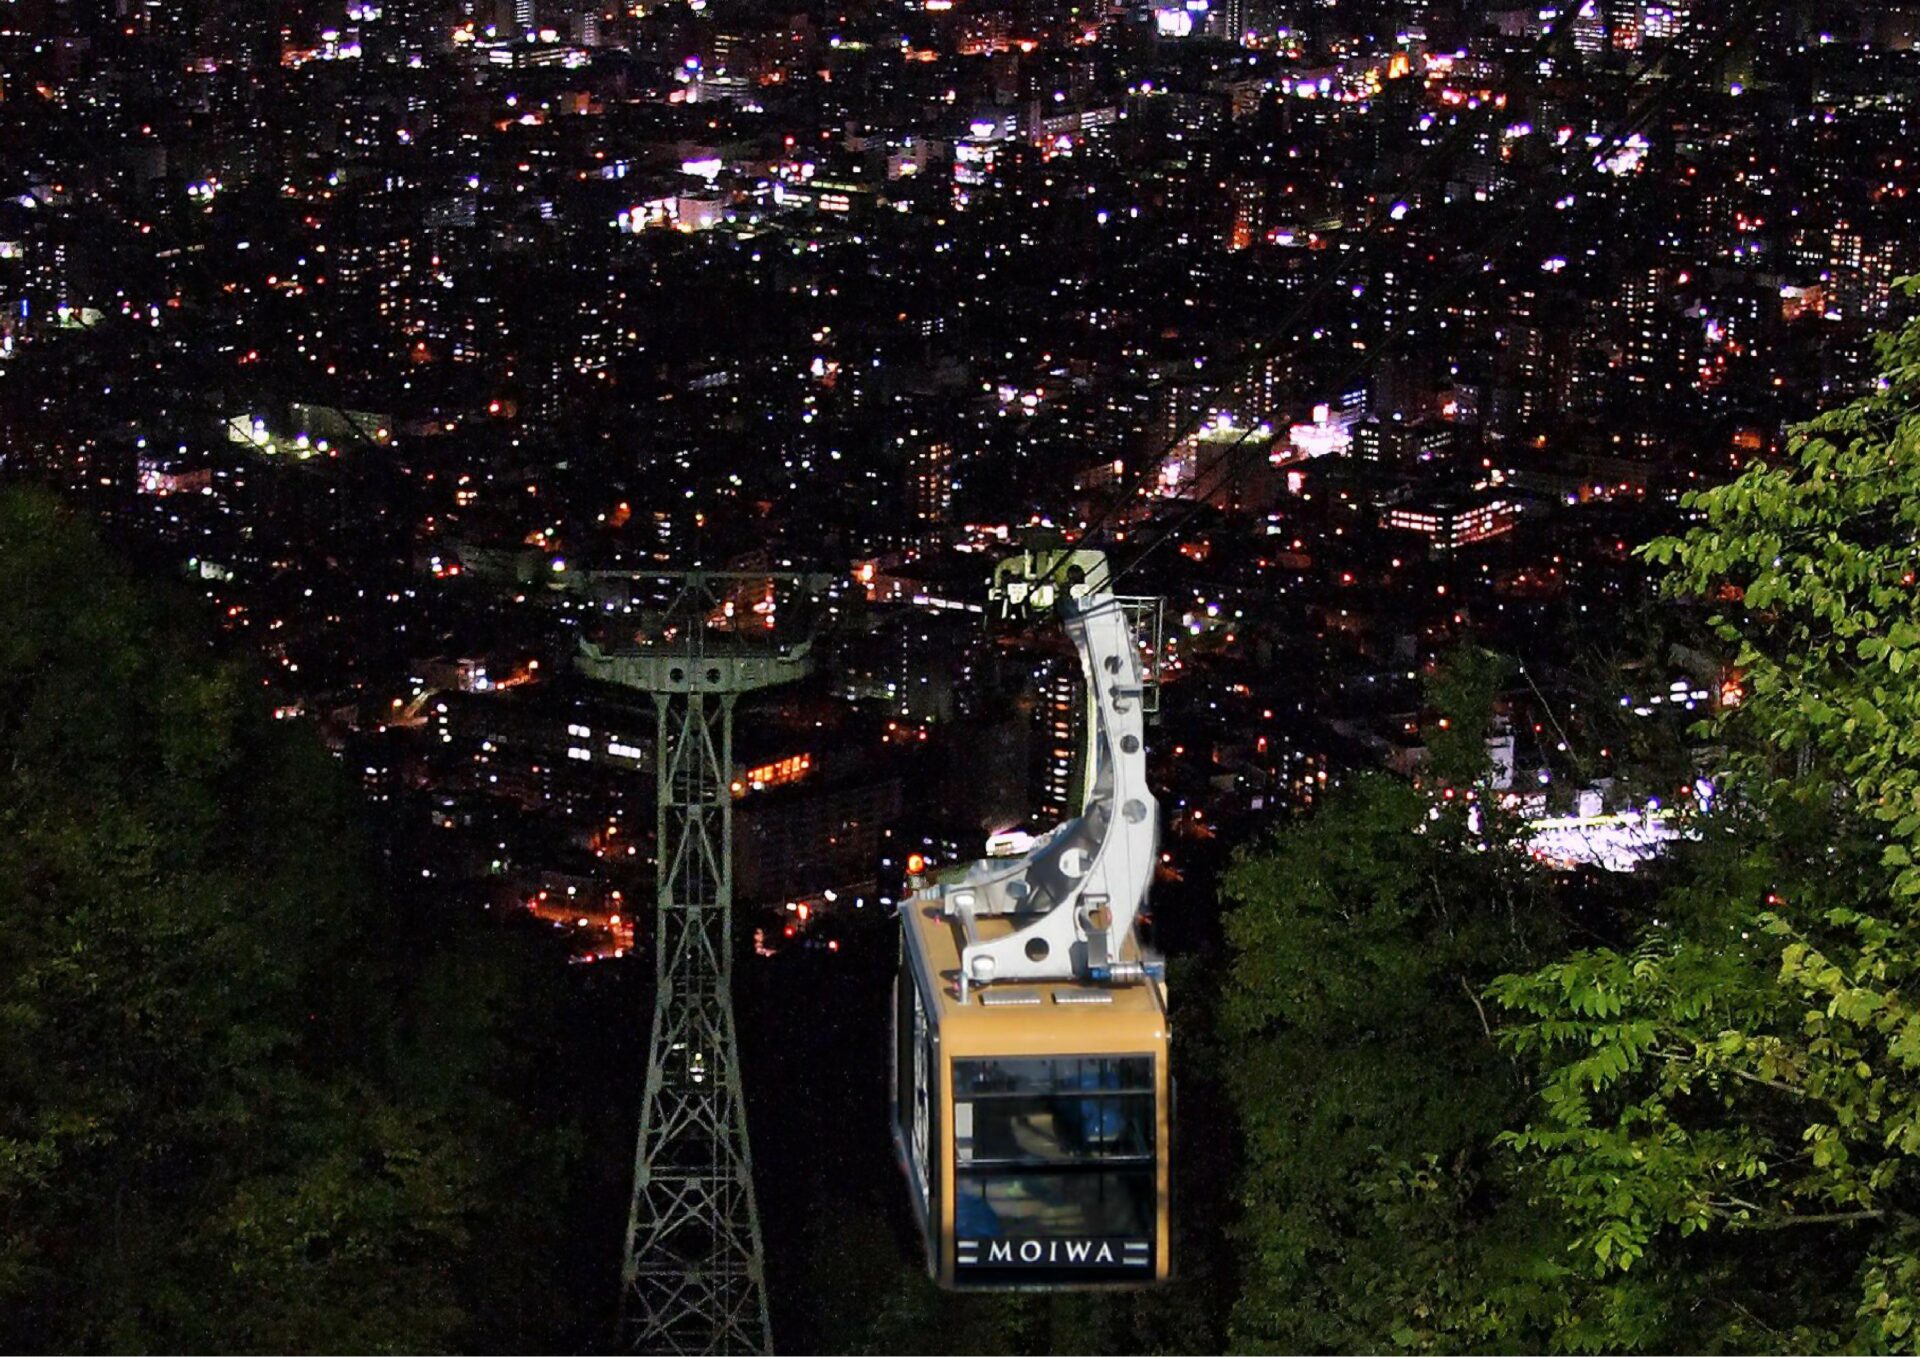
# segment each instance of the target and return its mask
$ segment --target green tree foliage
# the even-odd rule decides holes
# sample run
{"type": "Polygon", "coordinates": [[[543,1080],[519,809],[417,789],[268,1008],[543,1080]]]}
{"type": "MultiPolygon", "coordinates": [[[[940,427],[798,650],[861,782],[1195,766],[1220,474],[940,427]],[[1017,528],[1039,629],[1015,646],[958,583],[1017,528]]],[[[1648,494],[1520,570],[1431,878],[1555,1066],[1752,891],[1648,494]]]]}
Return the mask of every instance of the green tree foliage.
{"type": "Polygon", "coordinates": [[[1224,1047],[1244,1140],[1241,1180],[1243,1287],[1231,1319],[1235,1346],[1272,1351],[1527,1347],[1537,1340],[1555,1252],[1540,1239],[1550,1225],[1504,1189],[1494,1137],[1520,1117],[1528,1091],[1515,1066],[1497,1050],[1479,994],[1495,974],[1548,956],[1561,931],[1545,882],[1486,793],[1488,725],[1502,670],[1492,657],[1469,650],[1444,667],[1429,698],[1438,710],[1424,791],[1381,775],[1354,779],[1311,816],[1238,857],[1225,882],[1232,961],[1224,1007],[1224,1047]]]}
{"type": "Polygon", "coordinates": [[[551,1246],[559,1226],[529,1202],[557,1191],[566,1140],[529,1123],[511,1101],[517,1059],[499,1027],[525,996],[525,967],[451,946],[398,971],[389,906],[356,843],[344,782],[311,735],[263,719],[243,677],[191,639],[202,628],[165,595],[137,585],[48,499],[0,493],[0,1346],[15,1350],[158,1349],[391,1351],[552,1342],[552,1314],[483,1310],[478,1284],[537,1281],[502,1271],[498,1251],[551,1246]]]}
{"type": "Polygon", "coordinates": [[[1752,466],[1730,484],[1686,498],[1696,523],[1684,536],[1650,543],[1644,554],[1666,569],[1665,593],[1712,607],[1709,625],[1744,679],[1745,700],[1719,713],[1710,731],[1726,747],[1722,810],[1705,821],[1705,838],[1673,863],[1672,888],[1629,948],[1584,950],[1546,968],[1502,978],[1492,992],[1513,1018],[1506,1044],[1538,1066],[1542,1103],[1532,1124],[1509,1138],[1538,1201],[1566,1220],[1585,1297],[1570,1343],[1597,1348],[1920,1350],[1920,855],[1920,323],[1882,341],[1879,382],[1867,395],[1796,430],[1782,462],[1752,466]]]}

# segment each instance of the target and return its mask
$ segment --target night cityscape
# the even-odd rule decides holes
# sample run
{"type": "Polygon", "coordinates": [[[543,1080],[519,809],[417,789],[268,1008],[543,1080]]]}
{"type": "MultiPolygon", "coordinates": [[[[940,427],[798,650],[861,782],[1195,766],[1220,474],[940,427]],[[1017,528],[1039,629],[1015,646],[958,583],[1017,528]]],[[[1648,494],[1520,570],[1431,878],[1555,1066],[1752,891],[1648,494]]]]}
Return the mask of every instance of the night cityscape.
{"type": "Polygon", "coordinates": [[[0,0],[0,1346],[19,1351],[1920,1352],[1920,686],[1920,65],[1920,0],[1460,0],[0,0]]]}

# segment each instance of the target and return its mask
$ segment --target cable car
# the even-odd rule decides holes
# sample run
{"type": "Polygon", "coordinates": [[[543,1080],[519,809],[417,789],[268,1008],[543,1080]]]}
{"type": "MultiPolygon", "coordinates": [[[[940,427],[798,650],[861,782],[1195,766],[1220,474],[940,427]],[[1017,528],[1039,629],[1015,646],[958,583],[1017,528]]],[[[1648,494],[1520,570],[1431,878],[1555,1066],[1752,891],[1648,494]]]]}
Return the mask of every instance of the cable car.
{"type": "Polygon", "coordinates": [[[1078,652],[1088,693],[1082,812],[1012,854],[998,841],[991,856],[933,874],[909,874],[913,890],[902,906],[902,967],[896,988],[893,1099],[894,1138],[925,1238],[929,1274],[946,1288],[1034,1289],[1149,1284],[1169,1277],[1170,1036],[1162,965],[1143,950],[1133,930],[1158,858],[1158,807],[1146,784],[1143,733],[1145,685],[1127,602],[1115,596],[1101,552],[1034,549],[997,567],[991,596],[1005,614],[1057,611],[1078,652]]]}

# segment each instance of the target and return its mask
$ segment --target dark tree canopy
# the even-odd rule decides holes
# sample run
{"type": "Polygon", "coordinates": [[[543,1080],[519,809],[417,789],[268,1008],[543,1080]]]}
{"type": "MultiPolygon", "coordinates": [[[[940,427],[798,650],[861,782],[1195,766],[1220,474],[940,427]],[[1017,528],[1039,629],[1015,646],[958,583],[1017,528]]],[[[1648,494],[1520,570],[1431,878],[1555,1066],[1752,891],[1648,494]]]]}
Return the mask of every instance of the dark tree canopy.
{"type": "Polygon", "coordinates": [[[482,1286],[541,1286],[497,1257],[551,1246],[556,1227],[540,1197],[558,1197],[565,1138],[533,1125],[505,1096],[517,1056],[501,1040],[501,1024],[523,1006],[530,973],[498,939],[482,953],[453,941],[397,970],[394,908],[360,843],[343,777],[309,730],[267,720],[239,669],[214,657],[192,599],[135,583],[96,539],[43,497],[0,493],[0,1345],[13,1350],[426,1350],[553,1341],[552,1316],[475,1303],[482,1286]]]}
{"type": "Polygon", "coordinates": [[[1521,852],[1487,787],[1487,735],[1500,669],[1491,656],[1469,651],[1456,655],[1431,684],[1430,699],[1440,715],[1425,792],[1384,775],[1362,776],[1339,790],[1316,814],[1242,853],[1225,882],[1233,958],[1225,1005],[1229,1071],[1242,1126],[1242,1286],[1231,1327],[1237,1345],[1263,1351],[1338,1351],[1466,1346],[1529,1346],[1540,1330],[1530,1323],[1528,1269],[1540,1246],[1541,1223],[1511,1196],[1494,1139],[1524,1107],[1525,1083],[1494,1045],[1480,991],[1501,969],[1545,957],[1561,931],[1544,879],[1521,852]]]}

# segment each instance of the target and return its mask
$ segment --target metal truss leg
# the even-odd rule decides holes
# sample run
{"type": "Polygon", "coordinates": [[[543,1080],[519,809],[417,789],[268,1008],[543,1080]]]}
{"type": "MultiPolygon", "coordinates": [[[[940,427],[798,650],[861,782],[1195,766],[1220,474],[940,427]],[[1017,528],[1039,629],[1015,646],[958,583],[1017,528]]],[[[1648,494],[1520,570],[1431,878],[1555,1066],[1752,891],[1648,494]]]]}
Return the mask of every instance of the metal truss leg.
{"type": "Polygon", "coordinates": [[[623,1269],[621,1338],[630,1351],[648,1353],[770,1353],[772,1349],[761,1240],[731,997],[732,801],[728,786],[734,694],[655,693],[658,724],[658,853],[657,989],[623,1269]]]}

